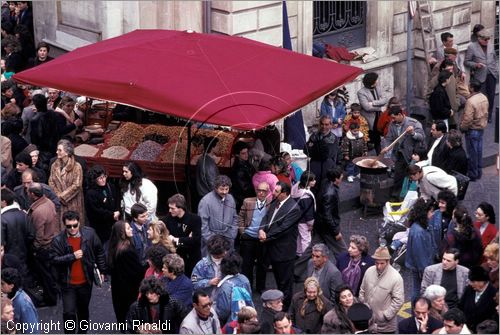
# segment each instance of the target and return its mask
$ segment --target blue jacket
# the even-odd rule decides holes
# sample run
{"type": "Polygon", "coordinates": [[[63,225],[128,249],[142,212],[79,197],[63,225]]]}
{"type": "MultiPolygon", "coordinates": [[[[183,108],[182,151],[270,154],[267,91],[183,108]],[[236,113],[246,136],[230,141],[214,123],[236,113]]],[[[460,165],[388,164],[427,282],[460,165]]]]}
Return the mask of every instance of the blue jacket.
{"type": "Polygon", "coordinates": [[[185,306],[189,308],[192,307],[193,284],[189,278],[185,274],[181,274],[183,275],[177,276],[174,280],[166,279],[165,282],[165,287],[167,292],[169,293],[170,297],[175,298],[181,302],[185,306]]]}
{"type": "Polygon", "coordinates": [[[431,233],[415,221],[411,226],[409,230],[405,262],[405,266],[409,269],[423,272],[426,267],[433,264],[434,250],[433,244],[434,245],[431,233]]]}
{"type": "Polygon", "coordinates": [[[199,289],[203,289],[210,295],[213,289],[213,287],[208,282],[215,277],[216,273],[216,264],[212,260],[210,255],[203,258],[197,263],[192,272],[191,279],[193,286],[195,290],[199,289]]]}
{"type": "Polygon", "coordinates": [[[343,120],[344,120],[347,113],[346,112],[345,104],[342,101],[338,100],[334,101],[334,105],[335,109],[334,111],[332,104],[331,106],[327,101],[326,97],[322,102],[320,108],[320,117],[326,115],[331,116],[333,124],[338,123],[339,118],[343,120]]]}
{"type": "Polygon", "coordinates": [[[428,227],[427,229],[430,233],[432,238],[434,254],[437,255],[439,254],[442,243],[443,237],[442,239],[443,234],[442,221],[442,215],[441,211],[439,209],[435,210],[432,216],[428,221],[428,227]]]}
{"type": "Polygon", "coordinates": [[[38,314],[36,309],[31,299],[22,289],[18,289],[12,300],[14,311],[14,317],[16,323],[21,323],[35,326],[32,328],[28,328],[25,333],[34,334],[38,334],[36,327],[38,320],[38,314]]]}
{"type": "Polygon", "coordinates": [[[145,223],[143,226],[142,230],[142,234],[144,234],[146,243],[144,245],[139,235],[140,234],[141,234],[136,226],[136,225],[132,219],[132,223],[131,221],[130,226],[132,229],[133,233],[133,237],[132,237],[134,244],[135,249],[138,255],[141,264],[144,264],[146,260],[145,257],[145,252],[148,247],[152,245],[152,243],[147,237],[147,232],[149,225],[149,223],[145,223]]]}
{"type": "Polygon", "coordinates": [[[241,287],[246,289],[251,297],[252,293],[251,286],[247,277],[242,274],[237,274],[225,280],[216,290],[214,295],[215,307],[218,316],[220,321],[225,323],[229,318],[231,314],[231,310],[232,296],[233,287],[241,287]]]}

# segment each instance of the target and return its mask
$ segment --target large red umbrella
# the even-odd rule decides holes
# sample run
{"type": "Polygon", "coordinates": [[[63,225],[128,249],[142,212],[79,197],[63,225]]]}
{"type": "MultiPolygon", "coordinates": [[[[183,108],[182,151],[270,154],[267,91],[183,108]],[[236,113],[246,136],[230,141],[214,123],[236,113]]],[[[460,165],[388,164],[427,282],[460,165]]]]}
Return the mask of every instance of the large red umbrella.
{"type": "Polygon", "coordinates": [[[240,37],[169,30],[138,30],[74,50],[50,62],[14,75],[17,81],[39,86],[56,88],[82,95],[126,104],[149,110],[196,121],[227,126],[241,130],[258,129],[291,113],[346,82],[352,80],[363,71],[359,68],[312,57],[240,37]]]}

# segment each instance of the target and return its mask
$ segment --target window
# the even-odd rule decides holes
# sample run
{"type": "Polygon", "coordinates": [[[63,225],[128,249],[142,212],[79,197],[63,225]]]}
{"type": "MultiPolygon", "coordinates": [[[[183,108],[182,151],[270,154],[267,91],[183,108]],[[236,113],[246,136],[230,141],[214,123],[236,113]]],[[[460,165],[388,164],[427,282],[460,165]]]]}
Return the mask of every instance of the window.
{"type": "Polygon", "coordinates": [[[314,41],[321,41],[332,45],[343,46],[349,49],[354,49],[364,47],[366,42],[366,11],[367,5],[366,1],[313,1],[313,37],[314,41]]]}

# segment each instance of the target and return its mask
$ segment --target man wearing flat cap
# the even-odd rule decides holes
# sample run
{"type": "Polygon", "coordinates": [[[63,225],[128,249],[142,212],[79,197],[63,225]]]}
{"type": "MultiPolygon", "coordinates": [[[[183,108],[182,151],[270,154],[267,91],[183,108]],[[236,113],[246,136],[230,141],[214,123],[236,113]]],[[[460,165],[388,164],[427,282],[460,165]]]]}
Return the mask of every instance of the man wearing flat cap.
{"type": "Polygon", "coordinates": [[[486,29],[482,29],[476,33],[478,40],[469,44],[466,54],[464,62],[465,67],[469,69],[471,74],[470,79],[472,80],[476,80],[481,83],[481,92],[485,94],[488,98],[489,104],[489,109],[488,120],[491,124],[495,96],[496,82],[498,79],[498,60],[495,52],[493,43],[488,43],[492,35],[490,30],[486,29]]]}
{"type": "Polygon", "coordinates": [[[260,318],[261,326],[261,334],[270,334],[274,333],[274,315],[277,313],[282,311],[283,307],[283,300],[284,294],[280,290],[272,289],[266,291],[262,293],[261,298],[263,305],[262,313],[260,318]]]}
{"type": "Polygon", "coordinates": [[[469,285],[465,290],[458,307],[462,310],[467,317],[466,324],[471,331],[475,333],[478,324],[487,319],[498,319],[498,315],[496,313],[496,305],[495,301],[496,289],[489,281],[489,272],[480,266],[474,266],[470,268],[469,277],[469,285]]]}
{"type": "Polygon", "coordinates": [[[397,314],[404,301],[404,284],[403,279],[397,270],[394,269],[390,263],[391,258],[387,246],[382,246],[377,249],[372,257],[376,264],[366,270],[360,289],[359,296],[359,301],[366,304],[374,311],[373,320],[377,327],[377,331],[381,333],[395,333],[397,330],[397,314]]]}

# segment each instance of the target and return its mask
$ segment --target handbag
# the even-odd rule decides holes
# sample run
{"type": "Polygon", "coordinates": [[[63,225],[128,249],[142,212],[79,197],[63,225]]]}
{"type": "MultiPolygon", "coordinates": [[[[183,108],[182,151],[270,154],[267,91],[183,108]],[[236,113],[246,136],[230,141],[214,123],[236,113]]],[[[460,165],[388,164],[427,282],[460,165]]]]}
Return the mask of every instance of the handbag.
{"type": "Polygon", "coordinates": [[[460,200],[464,200],[466,192],[467,191],[470,180],[470,178],[454,170],[451,170],[449,174],[455,177],[457,182],[457,188],[458,190],[457,195],[457,199],[460,200]]]}
{"type": "Polygon", "coordinates": [[[102,287],[103,282],[102,279],[100,271],[97,266],[98,265],[94,263],[93,273],[94,277],[94,284],[99,287],[102,287]]]}

